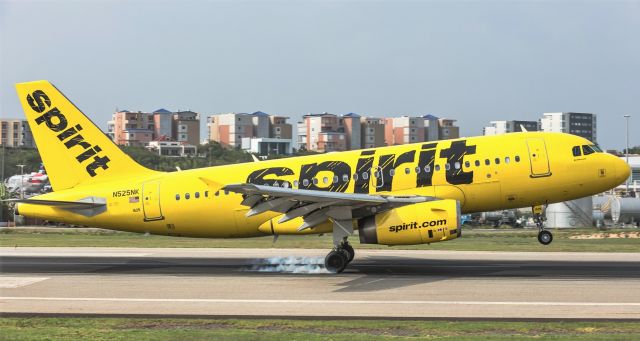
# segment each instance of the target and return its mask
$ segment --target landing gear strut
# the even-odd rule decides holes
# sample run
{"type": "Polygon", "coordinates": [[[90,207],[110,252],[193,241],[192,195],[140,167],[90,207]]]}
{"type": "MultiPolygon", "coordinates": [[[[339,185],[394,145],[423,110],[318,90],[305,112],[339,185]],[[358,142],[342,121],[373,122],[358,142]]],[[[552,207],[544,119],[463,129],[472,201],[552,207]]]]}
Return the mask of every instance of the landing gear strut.
{"type": "Polygon", "coordinates": [[[541,205],[533,206],[533,213],[534,213],[533,217],[537,227],[538,227],[539,231],[537,238],[540,243],[544,245],[547,245],[551,243],[553,239],[553,234],[549,231],[544,229],[542,217],[542,211],[543,209],[541,205]]]}
{"type": "Polygon", "coordinates": [[[353,259],[355,255],[355,252],[353,248],[348,242],[345,237],[343,241],[333,250],[325,257],[325,267],[329,272],[334,273],[341,273],[346,267],[353,259]]]}

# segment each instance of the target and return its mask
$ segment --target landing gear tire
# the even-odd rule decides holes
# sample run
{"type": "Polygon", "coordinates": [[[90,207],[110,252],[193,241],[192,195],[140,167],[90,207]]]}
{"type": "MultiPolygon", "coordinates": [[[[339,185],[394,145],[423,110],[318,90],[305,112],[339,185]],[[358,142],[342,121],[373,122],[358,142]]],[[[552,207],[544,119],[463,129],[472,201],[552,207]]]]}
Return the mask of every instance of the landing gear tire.
{"type": "Polygon", "coordinates": [[[350,244],[346,243],[341,246],[341,248],[346,254],[347,258],[347,262],[349,263],[354,259],[355,255],[355,251],[353,247],[350,244]]]}
{"type": "Polygon", "coordinates": [[[552,233],[546,230],[543,230],[539,232],[538,236],[538,240],[541,244],[546,245],[550,244],[552,242],[553,238],[553,237],[552,233]]]}
{"type": "Polygon", "coordinates": [[[348,263],[348,259],[346,253],[347,252],[334,250],[329,253],[325,258],[325,267],[329,272],[334,273],[341,273],[346,267],[348,263]]]}

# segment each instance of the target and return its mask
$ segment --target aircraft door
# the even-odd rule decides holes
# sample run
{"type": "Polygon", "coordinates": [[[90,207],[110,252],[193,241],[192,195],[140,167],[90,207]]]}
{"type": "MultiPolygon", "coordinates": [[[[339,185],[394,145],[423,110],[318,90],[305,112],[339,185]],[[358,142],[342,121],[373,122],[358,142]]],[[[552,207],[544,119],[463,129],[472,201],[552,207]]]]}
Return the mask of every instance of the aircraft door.
{"type": "Polygon", "coordinates": [[[531,177],[545,177],[551,175],[549,161],[545,143],[543,138],[531,138],[527,139],[527,143],[528,149],[531,168],[531,177]]]}
{"type": "Polygon", "coordinates": [[[384,175],[382,167],[377,166],[379,167],[377,167],[373,169],[372,178],[372,186],[375,186],[375,188],[381,188],[384,184],[384,175]]]}
{"type": "Polygon", "coordinates": [[[143,219],[146,221],[162,220],[164,218],[161,211],[160,200],[160,181],[158,180],[143,183],[143,209],[145,218],[143,219]]]}

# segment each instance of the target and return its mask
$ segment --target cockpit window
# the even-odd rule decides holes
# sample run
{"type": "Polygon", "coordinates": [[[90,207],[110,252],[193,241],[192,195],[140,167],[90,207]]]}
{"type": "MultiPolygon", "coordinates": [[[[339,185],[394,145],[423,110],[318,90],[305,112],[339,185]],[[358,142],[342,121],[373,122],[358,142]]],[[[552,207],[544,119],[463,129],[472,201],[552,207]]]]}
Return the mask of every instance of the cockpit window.
{"type": "Polygon", "coordinates": [[[581,147],[579,146],[574,146],[572,150],[573,154],[574,157],[578,157],[581,156],[581,147]]]}
{"type": "Polygon", "coordinates": [[[582,147],[583,153],[585,156],[590,154],[595,153],[591,146],[587,145],[583,145],[582,147]]]}
{"type": "Polygon", "coordinates": [[[591,147],[595,152],[599,152],[599,153],[603,152],[601,148],[599,146],[595,145],[591,145],[591,147]]]}

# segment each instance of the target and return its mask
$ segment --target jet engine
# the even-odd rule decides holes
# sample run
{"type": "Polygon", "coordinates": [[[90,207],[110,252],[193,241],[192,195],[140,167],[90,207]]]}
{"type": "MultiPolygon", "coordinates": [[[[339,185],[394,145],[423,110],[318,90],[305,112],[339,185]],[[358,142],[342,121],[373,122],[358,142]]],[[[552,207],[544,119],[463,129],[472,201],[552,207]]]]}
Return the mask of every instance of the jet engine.
{"type": "Polygon", "coordinates": [[[414,204],[400,207],[372,216],[366,217],[358,220],[357,225],[359,232],[360,242],[364,244],[403,245],[422,244],[450,240],[461,236],[461,209],[458,201],[447,199],[414,204]]]}

